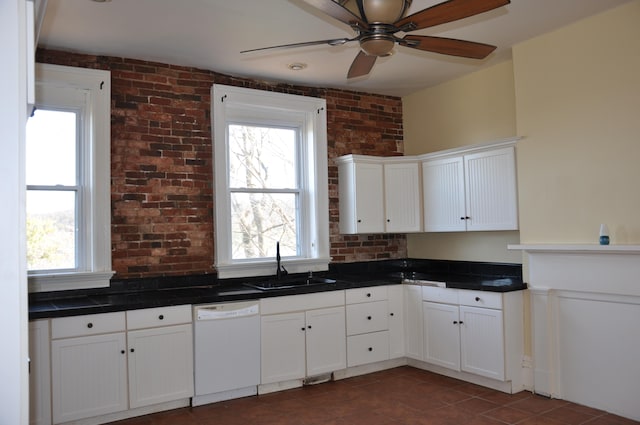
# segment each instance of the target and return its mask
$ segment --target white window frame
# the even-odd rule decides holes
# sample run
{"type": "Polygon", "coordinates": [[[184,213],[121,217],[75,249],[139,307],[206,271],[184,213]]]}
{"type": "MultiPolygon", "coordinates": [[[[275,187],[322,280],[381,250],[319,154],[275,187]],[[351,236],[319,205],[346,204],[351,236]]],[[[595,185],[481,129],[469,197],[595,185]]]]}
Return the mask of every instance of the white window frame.
{"type": "Polygon", "coordinates": [[[304,219],[299,225],[300,255],[293,257],[282,257],[282,263],[289,273],[298,273],[327,270],[330,260],[329,251],[328,170],[326,120],[326,101],[323,99],[215,84],[211,88],[214,156],[215,198],[214,212],[215,266],[220,278],[276,275],[275,259],[233,260],[231,250],[231,211],[228,169],[228,138],[227,125],[245,121],[270,125],[281,125],[294,122],[300,128],[301,147],[299,156],[302,166],[300,205],[304,219]]]}
{"type": "Polygon", "coordinates": [[[110,109],[111,95],[110,72],[106,71],[46,64],[36,64],[36,109],[38,104],[38,93],[46,86],[84,90],[87,99],[82,132],[88,136],[84,138],[82,148],[83,154],[80,166],[85,173],[81,180],[83,187],[82,207],[83,217],[77,217],[79,225],[79,236],[82,240],[77,246],[80,268],[73,271],[30,271],[28,275],[29,291],[34,292],[105,287],[109,286],[113,274],[111,262],[111,219],[110,196],[110,109]]]}

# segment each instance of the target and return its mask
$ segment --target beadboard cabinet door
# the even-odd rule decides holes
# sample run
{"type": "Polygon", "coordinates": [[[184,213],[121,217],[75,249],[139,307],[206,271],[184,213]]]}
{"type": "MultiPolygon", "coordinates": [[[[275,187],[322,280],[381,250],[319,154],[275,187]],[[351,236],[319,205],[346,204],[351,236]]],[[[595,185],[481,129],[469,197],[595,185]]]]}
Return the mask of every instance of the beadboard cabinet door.
{"type": "Polygon", "coordinates": [[[518,230],[517,191],[514,147],[490,149],[468,154],[424,160],[422,164],[423,176],[423,203],[425,231],[434,232],[513,230],[518,230]]]}
{"type": "Polygon", "coordinates": [[[428,232],[449,232],[466,230],[465,190],[464,169],[463,156],[424,161],[422,165],[423,191],[424,229],[428,232]]]}
{"type": "Polygon", "coordinates": [[[59,423],[126,410],[128,405],[127,394],[127,372],[126,339],[125,332],[113,333],[55,340],[51,342],[53,423],[59,423]]]}
{"type": "Polygon", "coordinates": [[[466,217],[465,221],[468,231],[518,230],[517,191],[514,147],[505,148],[486,151],[464,156],[465,173],[466,217]]]}
{"type": "Polygon", "coordinates": [[[182,325],[136,330],[128,332],[129,397],[130,401],[130,408],[134,408],[176,400],[193,396],[194,389],[193,382],[193,350],[192,325],[187,323],[182,325]]]}
{"type": "Polygon", "coordinates": [[[385,218],[385,231],[388,233],[397,233],[418,232],[422,229],[421,196],[420,168],[418,162],[403,162],[399,163],[384,163],[384,196],[386,217],[385,218]]]}
{"type": "Polygon", "coordinates": [[[340,219],[339,224],[340,232],[346,234],[369,233],[384,233],[384,222],[383,167],[382,163],[360,162],[346,162],[339,165],[339,173],[340,219]]]}

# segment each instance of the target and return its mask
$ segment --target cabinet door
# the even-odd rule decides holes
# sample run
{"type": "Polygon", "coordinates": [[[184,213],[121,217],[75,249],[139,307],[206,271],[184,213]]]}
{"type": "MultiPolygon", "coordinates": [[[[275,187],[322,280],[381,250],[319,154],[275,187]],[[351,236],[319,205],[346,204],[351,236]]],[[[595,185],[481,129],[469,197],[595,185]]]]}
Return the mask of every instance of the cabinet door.
{"type": "Polygon", "coordinates": [[[49,338],[49,320],[38,320],[29,323],[29,356],[30,360],[29,375],[29,396],[30,408],[29,417],[31,425],[47,424],[51,424],[51,404],[50,381],[50,361],[49,338]]]}
{"type": "Polygon", "coordinates": [[[355,210],[356,226],[357,233],[379,233],[384,231],[383,176],[382,164],[355,163],[355,202],[356,206],[355,210]]]}
{"type": "Polygon", "coordinates": [[[461,370],[503,381],[505,377],[505,365],[502,311],[490,309],[464,306],[460,306],[460,319],[463,323],[460,328],[461,342],[461,370]]]}
{"type": "Polygon", "coordinates": [[[345,307],[330,308],[306,311],[306,376],[313,376],[346,368],[346,345],[345,322],[345,307]]]}
{"type": "Polygon", "coordinates": [[[460,371],[460,334],[459,313],[458,306],[453,305],[428,302],[423,302],[424,326],[424,361],[458,371],[460,371]]]}
{"type": "Polygon", "coordinates": [[[465,165],[467,217],[466,223],[468,231],[506,230],[518,230],[517,195],[514,147],[509,147],[464,156],[465,165]]]}
{"type": "Polygon", "coordinates": [[[384,186],[385,208],[386,215],[385,222],[385,231],[389,233],[395,233],[418,232],[421,230],[421,211],[420,204],[421,196],[420,192],[419,163],[410,163],[384,164],[384,186]]]}
{"type": "Polygon", "coordinates": [[[52,365],[52,387],[53,423],[59,423],[121,411],[127,409],[126,340],[124,331],[119,333],[107,334],[65,339],[53,340],[51,345],[52,365]]]}
{"type": "Polygon", "coordinates": [[[423,317],[422,294],[422,287],[419,285],[401,285],[404,289],[404,318],[405,348],[406,356],[418,360],[423,360],[423,317]]]}
{"type": "Polygon", "coordinates": [[[388,309],[389,319],[388,323],[389,333],[389,355],[390,359],[404,357],[405,355],[404,315],[403,300],[404,296],[403,285],[392,285],[388,287],[388,309]]]}
{"type": "Polygon", "coordinates": [[[128,331],[128,353],[130,400],[130,407],[134,408],[186,398],[193,396],[193,348],[192,328],[190,324],[132,331],[128,331]]]}
{"type": "Polygon", "coordinates": [[[466,230],[466,223],[464,180],[464,165],[462,157],[454,157],[442,159],[424,161],[422,165],[423,173],[423,196],[424,230],[437,232],[458,231],[466,230]]]}
{"type": "Polygon", "coordinates": [[[345,234],[364,233],[384,233],[383,171],[383,164],[366,162],[348,162],[339,165],[339,194],[340,232],[345,234]]]}
{"type": "Polygon", "coordinates": [[[305,374],[305,315],[302,311],[298,313],[275,314],[261,317],[261,383],[264,384],[304,378],[305,374]]]}

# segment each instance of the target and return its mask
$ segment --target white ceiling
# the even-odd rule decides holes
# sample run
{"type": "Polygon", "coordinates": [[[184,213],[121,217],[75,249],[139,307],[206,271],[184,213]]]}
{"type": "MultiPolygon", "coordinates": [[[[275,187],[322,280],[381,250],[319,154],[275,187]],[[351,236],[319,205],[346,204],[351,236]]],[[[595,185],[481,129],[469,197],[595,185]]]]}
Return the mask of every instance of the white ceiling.
{"type": "MultiPolygon", "coordinates": [[[[355,36],[352,29],[299,0],[113,0],[103,3],[86,0],[49,0],[39,42],[41,47],[93,54],[133,58],[200,68],[241,77],[313,86],[337,88],[398,96],[403,96],[511,58],[511,47],[518,43],[632,0],[512,0],[511,4],[480,15],[412,33],[463,39],[496,45],[498,49],[483,61],[457,58],[396,46],[393,56],[379,59],[369,76],[347,81],[346,73],[358,50],[357,42],[335,47],[325,45],[239,54],[243,50],[284,44],[355,36]],[[287,65],[294,62],[306,63],[307,67],[301,71],[290,71],[287,65]]],[[[443,0],[413,0],[409,14],[439,3],[443,0]]]]}

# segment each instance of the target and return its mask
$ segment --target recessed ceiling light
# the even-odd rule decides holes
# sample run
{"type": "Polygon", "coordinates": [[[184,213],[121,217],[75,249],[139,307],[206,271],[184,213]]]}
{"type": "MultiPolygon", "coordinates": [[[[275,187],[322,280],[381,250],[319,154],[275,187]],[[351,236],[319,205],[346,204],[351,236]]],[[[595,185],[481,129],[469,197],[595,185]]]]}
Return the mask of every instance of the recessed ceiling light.
{"type": "Polygon", "coordinates": [[[307,66],[307,64],[303,63],[296,63],[298,62],[294,63],[288,64],[288,68],[293,71],[299,71],[305,69],[307,66]]]}

